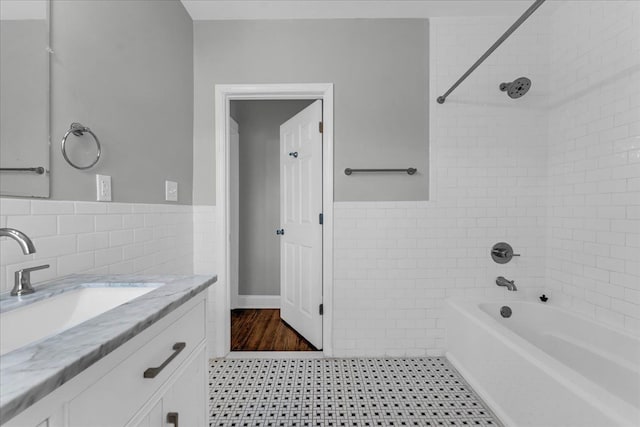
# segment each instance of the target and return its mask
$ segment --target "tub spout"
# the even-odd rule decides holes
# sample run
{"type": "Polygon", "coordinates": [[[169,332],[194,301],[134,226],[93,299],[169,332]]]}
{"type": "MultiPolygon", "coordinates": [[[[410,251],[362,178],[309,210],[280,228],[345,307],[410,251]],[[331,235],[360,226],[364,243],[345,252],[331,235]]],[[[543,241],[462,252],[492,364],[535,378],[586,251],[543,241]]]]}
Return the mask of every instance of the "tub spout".
{"type": "Polygon", "coordinates": [[[505,278],[506,277],[500,276],[496,278],[496,283],[498,286],[502,286],[506,287],[510,291],[517,291],[517,288],[513,279],[510,281],[505,278]]]}

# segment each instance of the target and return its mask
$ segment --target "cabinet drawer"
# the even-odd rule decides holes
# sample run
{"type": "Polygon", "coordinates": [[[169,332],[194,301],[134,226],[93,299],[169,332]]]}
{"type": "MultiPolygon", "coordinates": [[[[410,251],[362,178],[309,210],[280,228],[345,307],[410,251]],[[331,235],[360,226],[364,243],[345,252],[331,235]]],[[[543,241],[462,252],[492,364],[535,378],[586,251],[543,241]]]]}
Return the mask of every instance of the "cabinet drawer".
{"type": "Polygon", "coordinates": [[[124,425],[133,415],[185,360],[189,355],[205,337],[205,303],[201,302],[179,318],[164,330],[160,330],[154,337],[111,371],[71,401],[69,405],[69,427],[95,427],[99,426],[112,427],[124,425]],[[153,378],[144,378],[143,374],[150,368],[163,367],[153,378]],[[176,343],[185,343],[184,349],[180,350],[176,343]]]}

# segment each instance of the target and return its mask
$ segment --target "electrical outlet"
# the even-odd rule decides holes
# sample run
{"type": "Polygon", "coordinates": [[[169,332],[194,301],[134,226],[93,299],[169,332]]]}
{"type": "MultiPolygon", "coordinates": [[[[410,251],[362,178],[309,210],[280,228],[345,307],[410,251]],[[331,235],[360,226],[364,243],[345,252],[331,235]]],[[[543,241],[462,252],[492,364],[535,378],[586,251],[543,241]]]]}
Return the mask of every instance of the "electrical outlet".
{"type": "Polygon", "coordinates": [[[112,201],[112,196],[111,177],[103,175],[96,175],[96,183],[97,197],[97,201],[112,201]]]}
{"type": "Polygon", "coordinates": [[[177,201],[178,199],[178,184],[177,182],[169,181],[165,181],[165,200],[168,201],[177,201]]]}

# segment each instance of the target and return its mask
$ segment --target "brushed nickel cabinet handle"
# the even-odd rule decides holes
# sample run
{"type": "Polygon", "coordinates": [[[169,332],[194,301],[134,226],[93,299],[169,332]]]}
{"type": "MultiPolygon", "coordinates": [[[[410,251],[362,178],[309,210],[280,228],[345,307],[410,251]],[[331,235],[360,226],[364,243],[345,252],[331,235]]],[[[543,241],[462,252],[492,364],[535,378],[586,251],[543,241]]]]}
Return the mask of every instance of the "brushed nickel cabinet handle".
{"type": "Polygon", "coordinates": [[[172,349],[175,351],[158,367],[152,367],[145,370],[143,376],[145,378],[154,378],[183,350],[186,346],[186,342],[178,342],[173,345],[172,349]]]}
{"type": "Polygon", "coordinates": [[[166,420],[168,424],[173,424],[174,426],[175,427],[179,427],[179,413],[177,412],[169,412],[168,414],[167,412],[167,416],[166,420]]]}

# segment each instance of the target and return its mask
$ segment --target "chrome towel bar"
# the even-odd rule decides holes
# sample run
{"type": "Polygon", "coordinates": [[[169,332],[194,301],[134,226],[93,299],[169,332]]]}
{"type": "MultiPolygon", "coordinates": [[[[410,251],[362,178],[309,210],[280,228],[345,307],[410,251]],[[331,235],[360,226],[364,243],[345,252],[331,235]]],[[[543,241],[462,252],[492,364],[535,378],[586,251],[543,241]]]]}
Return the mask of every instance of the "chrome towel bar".
{"type": "Polygon", "coordinates": [[[356,173],[361,172],[369,173],[388,172],[404,172],[410,175],[414,175],[418,169],[410,167],[405,169],[358,169],[346,168],[344,171],[345,175],[351,176],[355,171],[356,173]]]}
{"type": "Polygon", "coordinates": [[[34,167],[32,168],[0,168],[0,171],[21,172],[32,172],[40,175],[45,173],[45,168],[43,167],[34,167]]]}

